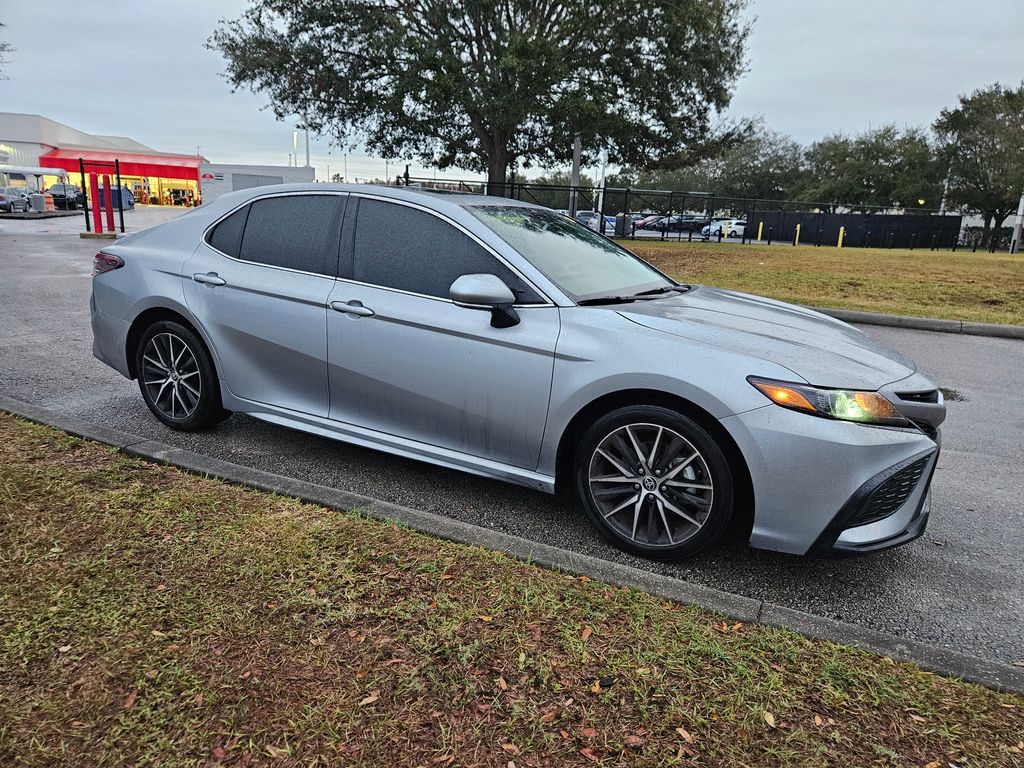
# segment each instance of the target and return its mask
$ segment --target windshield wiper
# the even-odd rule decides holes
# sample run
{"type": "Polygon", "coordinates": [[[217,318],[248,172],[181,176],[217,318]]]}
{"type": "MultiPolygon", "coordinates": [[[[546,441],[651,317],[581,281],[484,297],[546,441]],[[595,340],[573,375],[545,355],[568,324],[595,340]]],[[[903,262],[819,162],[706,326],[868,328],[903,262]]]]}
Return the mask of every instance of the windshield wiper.
{"type": "Polygon", "coordinates": [[[692,289],[690,285],[676,285],[668,286],[642,291],[634,295],[634,297],[638,297],[662,295],[671,292],[686,292],[692,289]]]}
{"type": "Polygon", "coordinates": [[[630,303],[636,300],[633,296],[604,296],[580,300],[576,302],[578,306],[599,305],[625,303],[630,303]]]}

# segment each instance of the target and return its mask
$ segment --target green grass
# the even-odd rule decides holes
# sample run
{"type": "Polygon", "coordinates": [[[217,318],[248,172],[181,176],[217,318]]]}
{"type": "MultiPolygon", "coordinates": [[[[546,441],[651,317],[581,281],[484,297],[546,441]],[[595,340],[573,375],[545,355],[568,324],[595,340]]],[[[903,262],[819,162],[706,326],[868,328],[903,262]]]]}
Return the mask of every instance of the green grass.
{"type": "Polygon", "coordinates": [[[798,304],[970,321],[1024,325],[1024,255],[897,249],[876,249],[794,246],[783,244],[769,246],[729,243],[650,242],[625,240],[622,244],[680,281],[710,285],[762,295],[798,304]]]}
{"type": "Polygon", "coordinates": [[[125,457],[106,448],[0,414],[0,766],[395,765],[828,765],[1013,765],[1024,749],[1024,699],[926,673],[914,667],[765,626],[738,624],[697,608],[535,567],[492,552],[437,540],[409,530],[197,477],[125,457]]]}

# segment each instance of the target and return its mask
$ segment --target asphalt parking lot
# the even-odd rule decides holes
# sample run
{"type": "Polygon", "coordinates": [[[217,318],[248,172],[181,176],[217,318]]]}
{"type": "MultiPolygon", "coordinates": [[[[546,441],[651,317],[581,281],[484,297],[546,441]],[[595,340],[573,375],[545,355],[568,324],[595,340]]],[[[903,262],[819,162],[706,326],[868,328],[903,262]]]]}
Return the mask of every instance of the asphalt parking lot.
{"type": "MultiPolygon", "coordinates": [[[[0,222],[0,392],[14,398],[223,459],[429,511],[599,557],[1002,662],[1024,661],[1024,390],[1024,342],[865,326],[865,330],[914,358],[945,387],[955,389],[965,400],[950,403],[942,454],[934,483],[935,505],[925,537],[903,548],[852,559],[815,560],[772,554],[730,544],[683,564],[658,564],[625,555],[605,544],[576,509],[539,493],[295,432],[236,415],[210,434],[192,435],[170,431],[148,413],[135,385],[92,358],[88,308],[91,262],[97,243],[80,240],[75,218],[40,222],[0,222]]],[[[157,222],[173,212],[141,209],[126,217],[131,228],[157,222]]]]}

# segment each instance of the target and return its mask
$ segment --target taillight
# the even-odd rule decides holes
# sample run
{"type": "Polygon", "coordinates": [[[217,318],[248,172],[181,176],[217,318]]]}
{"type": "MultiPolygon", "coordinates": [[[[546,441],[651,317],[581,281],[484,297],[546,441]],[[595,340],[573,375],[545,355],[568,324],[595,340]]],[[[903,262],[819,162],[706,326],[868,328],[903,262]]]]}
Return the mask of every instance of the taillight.
{"type": "Polygon", "coordinates": [[[120,268],[124,265],[124,261],[120,257],[102,252],[97,252],[94,257],[93,276],[120,268]]]}

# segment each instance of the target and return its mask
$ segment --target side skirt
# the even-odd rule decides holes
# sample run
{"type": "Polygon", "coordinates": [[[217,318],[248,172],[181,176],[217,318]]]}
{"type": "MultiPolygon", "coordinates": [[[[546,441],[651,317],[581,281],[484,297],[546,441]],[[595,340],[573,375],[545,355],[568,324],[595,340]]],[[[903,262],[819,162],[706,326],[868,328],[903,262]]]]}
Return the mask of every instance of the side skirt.
{"type": "Polygon", "coordinates": [[[447,468],[523,486],[554,495],[555,478],[533,471],[408,439],[338,421],[275,407],[231,396],[222,385],[226,408],[271,423],[343,442],[441,466],[447,468]]]}

